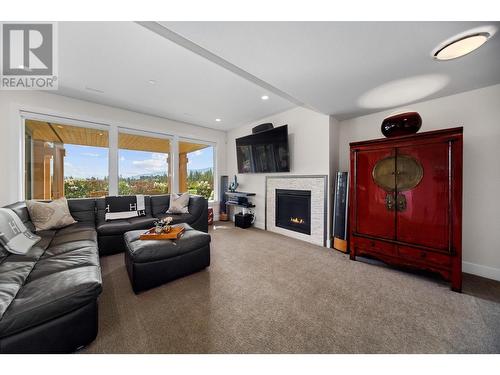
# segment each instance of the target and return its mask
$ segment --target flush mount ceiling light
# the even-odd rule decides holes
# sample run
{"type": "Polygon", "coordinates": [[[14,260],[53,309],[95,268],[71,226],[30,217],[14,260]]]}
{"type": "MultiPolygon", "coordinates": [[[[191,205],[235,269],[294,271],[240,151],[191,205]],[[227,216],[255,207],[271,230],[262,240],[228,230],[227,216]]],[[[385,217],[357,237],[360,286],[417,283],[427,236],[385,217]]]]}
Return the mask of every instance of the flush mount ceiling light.
{"type": "Polygon", "coordinates": [[[264,101],[269,99],[269,96],[268,95],[265,95],[261,96],[261,99],[264,100],[264,101]]]}
{"type": "Polygon", "coordinates": [[[216,118],[215,121],[217,122],[221,122],[221,119],[220,118],[216,118]]]}
{"type": "Polygon", "coordinates": [[[495,34],[496,28],[489,26],[472,29],[448,39],[435,48],[432,53],[434,59],[442,61],[451,60],[467,55],[480,47],[485,43],[495,34]]]}

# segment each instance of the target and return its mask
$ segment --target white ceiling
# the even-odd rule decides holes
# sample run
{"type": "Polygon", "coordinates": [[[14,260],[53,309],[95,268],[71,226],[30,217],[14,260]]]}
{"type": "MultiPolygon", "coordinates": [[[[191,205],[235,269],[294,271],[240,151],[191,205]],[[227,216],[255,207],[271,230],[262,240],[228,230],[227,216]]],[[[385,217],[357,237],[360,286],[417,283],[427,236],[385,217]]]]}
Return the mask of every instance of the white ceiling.
{"type": "Polygon", "coordinates": [[[301,104],[341,119],[377,111],[390,105],[390,100],[375,100],[367,109],[370,90],[379,99],[391,88],[398,87],[398,104],[443,96],[500,83],[500,33],[475,52],[455,60],[444,62],[434,61],[430,56],[432,49],[441,42],[456,34],[481,25],[500,25],[493,22],[242,22],[168,22],[139,24],[130,22],[62,22],[59,27],[59,94],[218,129],[227,130],[243,124],[253,123],[264,117],[301,104]],[[259,98],[264,94],[271,96],[267,102],[259,98]],[[89,91],[86,87],[98,89],[104,93],[89,91]],[[156,85],[150,85],[149,80],[156,80],[156,85]]]}
{"type": "Polygon", "coordinates": [[[261,96],[269,93],[259,86],[180,46],[156,34],[133,22],[61,22],[59,26],[59,94],[72,97],[217,129],[226,130],[293,107],[293,103],[272,94],[269,100],[262,101],[261,96]],[[104,93],[86,90],[86,87],[100,90],[104,93]],[[151,85],[148,80],[154,80],[157,84],[151,85]],[[220,118],[222,122],[216,122],[215,118],[220,118]]]}
{"type": "Polygon", "coordinates": [[[225,59],[323,113],[333,115],[339,118],[348,118],[380,110],[380,107],[368,109],[359,106],[358,101],[363,94],[383,84],[394,80],[423,75],[442,75],[446,77],[447,85],[425,99],[443,96],[500,83],[500,32],[476,51],[459,59],[443,62],[433,60],[430,56],[433,49],[441,42],[461,32],[483,25],[493,25],[500,26],[499,22],[250,22],[161,22],[164,26],[225,59]]]}

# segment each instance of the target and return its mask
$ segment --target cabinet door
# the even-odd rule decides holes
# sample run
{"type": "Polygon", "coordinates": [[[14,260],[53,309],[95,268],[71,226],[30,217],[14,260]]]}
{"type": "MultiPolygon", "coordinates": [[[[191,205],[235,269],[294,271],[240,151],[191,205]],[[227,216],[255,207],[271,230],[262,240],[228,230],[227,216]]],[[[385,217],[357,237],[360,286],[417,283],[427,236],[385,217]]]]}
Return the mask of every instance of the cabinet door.
{"type": "Polygon", "coordinates": [[[389,193],[392,197],[394,193],[387,192],[375,183],[372,175],[374,167],[379,161],[395,155],[395,148],[383,148],[385,149],[365,150],[357,151],[355,157],[355,195],[355,203],[356,207],[355,220],[355,231],[359,233],[389,239],[395,239],[395,212],[394,208],[391,209],[386,206],[386,198],[389,193]]]}
{"type": "MultiPolygon", "coordinates": [[[[406,191],[398,191],[398,195],[403,195],[406,207],[398,207],[397,222],[397,240],[433,248],[445,251],[449,250],[449,183],[449,154],[448,143],[441,142],[415,146],[401,147],[397,149],[397,156],[409,156],[415,159],[421,165],[423,172],[422,178],[416,187],[406,191]]],[[[404,171],[397,171],[396,173],[404,173],[404,171]]]]}

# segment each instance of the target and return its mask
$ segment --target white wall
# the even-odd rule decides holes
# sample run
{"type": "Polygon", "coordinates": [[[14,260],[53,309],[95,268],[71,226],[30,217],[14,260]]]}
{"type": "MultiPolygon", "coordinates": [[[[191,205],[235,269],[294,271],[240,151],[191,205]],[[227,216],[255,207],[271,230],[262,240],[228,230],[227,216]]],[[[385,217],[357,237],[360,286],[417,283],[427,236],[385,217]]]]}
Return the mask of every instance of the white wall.
{"type": "MultiPolygon", "coordinates": [[[[419,132],[460,126],[464,126],[463,189],[463,271],[500,280],[500,243],[499,239],[500,223],[500,84],[480,89],[411,105],[404,108],[419,112],[424,122],[419,132]]],[[[339,146],[340,150],[339,163],[341,170],[349,170],[349,142],[381,138],[380,126],[383,118],[403,108],[389,110],[340,122],[340,131],[339,146]]]]}
{"type": "Polygon", "coordinates": [[[20,111],[27,111],[76,119],[93,121],[113,126],[121,126],[146,131],[150,131],[194,139],[209,141],[216,144],[216,168],[219,175],[224,173],[226,169],[226,149],[225,144],[226,132],[206,128],[162,118],[147,115],[48,93],[31,91],[0,91],[0,169],[3,178],[0,184],[0,206],[22,199],[21,192],[22,169],[21,160],[21,145],[23,141],[21,130],[20,111]]]}
{"type": "Polygon", "coordinates": [[[265,182],[266,176],[273,175],[329,175],[330,171],[330,130],[329,116],[301,107],[292,109],[257,121],[227,132],[227,170],[230,181],[236,173],[240,184],[238,191],[253,192],[257,194],[253,199],[256,205],[255,211],[256,217],[255,226],[263,229],[265,225],[265,182]],[[290,155],[290,172],[275,174],[238,174],[237,169],[235,138],[251,134],[252,127],[265,122],[272,122],[275,127],[288,124],[290,155]]]}

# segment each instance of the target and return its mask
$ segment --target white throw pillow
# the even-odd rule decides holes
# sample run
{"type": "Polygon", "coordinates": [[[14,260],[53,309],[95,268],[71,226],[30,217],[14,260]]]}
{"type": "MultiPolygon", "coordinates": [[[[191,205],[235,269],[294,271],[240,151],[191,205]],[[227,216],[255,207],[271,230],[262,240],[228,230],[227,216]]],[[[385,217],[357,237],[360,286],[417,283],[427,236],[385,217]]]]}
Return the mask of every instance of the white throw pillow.
{"type": "Polygon", "coordinates": [[[38,231],[53,229],[57,229],[76,223],[73,217],[71,216],[66,198],[62,197],[51,202],[44,202],[32,200],[25,201],[27,206],[31,220],[35,226],[37,232],[38,231]]]}
{"type": "Polygon", "coordinates": [[[176,193],[171,193],[170,198],[170,204],[169,208],[166,213],[172,214],[176,214],[189,213],[188,211],[189,197],[189,193],[183,193],[182,195],[174,194],[176,193]]]}

